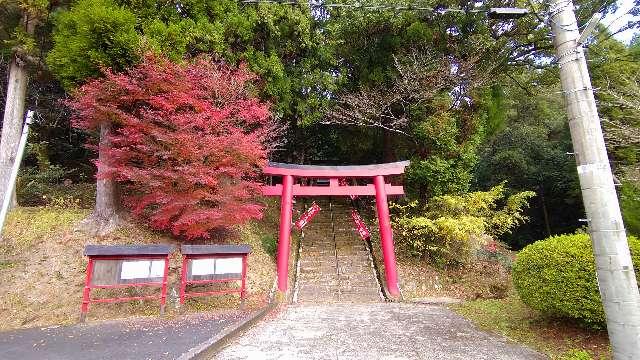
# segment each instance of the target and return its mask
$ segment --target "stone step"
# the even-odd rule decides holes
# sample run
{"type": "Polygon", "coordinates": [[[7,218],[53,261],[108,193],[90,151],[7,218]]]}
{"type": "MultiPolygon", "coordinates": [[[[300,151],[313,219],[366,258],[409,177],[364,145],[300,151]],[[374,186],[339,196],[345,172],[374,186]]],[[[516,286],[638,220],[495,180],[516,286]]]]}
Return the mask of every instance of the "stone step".
{"type": "Polygon", "coordinates": [[[297,302],[305,303],[371,302],[381,302],[379,286],[373,269],[369,252],[366,245],[357,234],[350,215],[351,207],[345,204],[335,205],[317,202],[323,210],[305,227],[301,244],[295,297],[297,302]]]}

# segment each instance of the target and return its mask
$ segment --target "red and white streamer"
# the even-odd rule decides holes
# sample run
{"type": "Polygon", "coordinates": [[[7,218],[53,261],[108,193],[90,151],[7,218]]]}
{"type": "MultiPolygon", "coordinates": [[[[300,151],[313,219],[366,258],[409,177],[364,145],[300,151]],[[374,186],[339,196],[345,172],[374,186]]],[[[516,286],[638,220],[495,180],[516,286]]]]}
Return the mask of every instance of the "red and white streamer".
{"type": "Polygon", "coordinates": [[[294,224],[297,229],[300,230],[309,223],[312,219],[321,209],[314,201],[311,206],[306,210],[294,224]]]}
{"type": "Polygon", "coordinates": [[[370,233],[366,225],[362,219],[360,215],[356,209],[352,209],[351,215],[355,225],[358,233],[363,240],[368,240],[370,237],[370,233]]]}

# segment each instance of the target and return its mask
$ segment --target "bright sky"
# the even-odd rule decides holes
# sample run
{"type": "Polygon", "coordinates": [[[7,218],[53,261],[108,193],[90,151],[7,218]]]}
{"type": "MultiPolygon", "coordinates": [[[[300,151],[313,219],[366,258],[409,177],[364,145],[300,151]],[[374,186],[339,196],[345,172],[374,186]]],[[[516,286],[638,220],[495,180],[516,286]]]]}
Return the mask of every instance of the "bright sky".
{"type": "MultiPolygon", "coordinates": [[[[610,28],[611,31],[615,31],[622,27],[630,20],[634,18],[634,17],[625,13],[629,11],[633,6],[633,0],[618,0],[619,8],[617,12],[609,15],[602,20],[602,23],[610,28]]],[[[620,41],[624,42],[628,44],[635,34],[635,30],[628,30],[613,36],[620,41]]]]}

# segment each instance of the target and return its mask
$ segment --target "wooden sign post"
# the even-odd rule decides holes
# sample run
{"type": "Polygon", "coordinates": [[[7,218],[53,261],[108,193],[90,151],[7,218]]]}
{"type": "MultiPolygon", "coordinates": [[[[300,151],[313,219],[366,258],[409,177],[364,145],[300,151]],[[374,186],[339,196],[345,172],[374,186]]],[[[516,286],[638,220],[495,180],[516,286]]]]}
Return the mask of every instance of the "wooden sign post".
{"type": "Polygon", "coordinates": [[[181,250],[183,256],[181,280],[180,295],[180,303],[184,304],[186,298],[192,297],[227,294],[232,293],[239,293],[242,307],[246,296],[246,286],[247,258],[252,248],[248,245],[182,245],[181,250]],[[187,285],[203,285],[217,283],[240,282],[239,288],[221,289],[199,292],[187,292],[187,285]]]}
{"type": "Polygon", "coordinates": [[[110,303],[137,300],[143,300],[160,299],[160,314],[164,315],[166,300],[168,270],[169,266],[169,256],[174,246],[166,245],[109,246],[99,245],[86,245],[84,255],[89,257],[86,273],[86,277],[82,303],[80,321],[84,323],[90,303],[110,303]],[[158,295],[91,299],[90,294],[92,289],[112,289],[132,287],[156,287],[160,287],[162,292],[158,295]]]}

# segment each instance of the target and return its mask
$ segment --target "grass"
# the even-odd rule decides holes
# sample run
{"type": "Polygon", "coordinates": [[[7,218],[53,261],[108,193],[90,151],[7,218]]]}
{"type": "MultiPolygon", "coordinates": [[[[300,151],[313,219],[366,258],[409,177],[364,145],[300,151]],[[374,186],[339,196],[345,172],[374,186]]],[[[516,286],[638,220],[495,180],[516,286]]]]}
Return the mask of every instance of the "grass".
{"type": "Polygon", "coordinates": [[[10,261],[0,260],[0,270],[4,270],[12,268],[17,265],[15,263],[10,261]]]}
{"type": "Polygon", "coordinates": [[[9,215],[2,235],[7,238],[14,239],[13,244],[22,249],[27,248],[32,245],[35,241],[50,237],[71,230],[76,223],[88,215],[89,211],[85,209],[63,209],[52,207],[23,208],[14,209],[9,215]]]}
{"type": "Polygon", "coordinates": [[[576,324],[566,320],[549,318],[531,309],[520,300],[515,293],[511,292],[508,297],[501,299],[488,299],[469,301],[450,307],[457,313],[469,319],[481,329],[500,334],[512,340],[526,345],[548,355],[554,359],[611,359],[609,344],[606,332],[592,331],[583,329],[576,324]]]}

